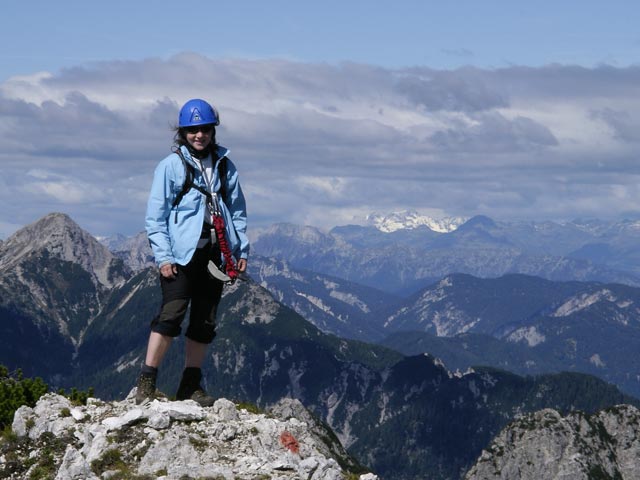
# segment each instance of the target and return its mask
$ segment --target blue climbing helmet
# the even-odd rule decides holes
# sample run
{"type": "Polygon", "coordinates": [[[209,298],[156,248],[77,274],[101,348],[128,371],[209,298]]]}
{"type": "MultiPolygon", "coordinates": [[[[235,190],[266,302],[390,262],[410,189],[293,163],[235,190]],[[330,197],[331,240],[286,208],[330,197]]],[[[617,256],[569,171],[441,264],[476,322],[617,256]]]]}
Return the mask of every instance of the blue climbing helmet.
{"type": "Polygon", "coordinates": [[[191,99],[184,104],[179,113],[179,118],[178,127],[185,127],[210,124],[218,126],[220,122],[218,112],[212,105],[201,99],[191,99]]]}

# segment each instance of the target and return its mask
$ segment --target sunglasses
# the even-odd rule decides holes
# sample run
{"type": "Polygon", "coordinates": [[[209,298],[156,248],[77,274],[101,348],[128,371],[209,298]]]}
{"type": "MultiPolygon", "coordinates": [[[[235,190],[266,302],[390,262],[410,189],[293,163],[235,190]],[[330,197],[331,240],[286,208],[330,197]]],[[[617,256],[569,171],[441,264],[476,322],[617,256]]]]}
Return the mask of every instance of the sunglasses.
{"type": "Polygon", "coordinates": [[[213,131],[214,127],[213,125],[209,124],[204,124],[206,125],[201,125],[184,127],[184,131],[187,133],[191,134],[195,134],[199,132],[201,132],[205,134],[209,134],[213,131]]]}

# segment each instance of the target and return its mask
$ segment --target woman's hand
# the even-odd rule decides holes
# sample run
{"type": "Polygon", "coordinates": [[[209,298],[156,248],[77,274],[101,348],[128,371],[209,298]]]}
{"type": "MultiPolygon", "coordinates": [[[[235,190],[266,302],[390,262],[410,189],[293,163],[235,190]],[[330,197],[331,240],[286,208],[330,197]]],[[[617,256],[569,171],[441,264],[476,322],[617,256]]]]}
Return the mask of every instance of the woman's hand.
{"type": "Polygon", "coordinates": [[[176,264],[167,264],[160,267],[160,272],[163,277],[169,279],[175,279],[176,276],[178,272],[176,264]]]}
{"type": "Polygon", "coordinates": [[[247,265],[247,260],[245,259],[241,259],[238,261],[237,268],[238,272],[242,273],[246,271],[247,265]]]}

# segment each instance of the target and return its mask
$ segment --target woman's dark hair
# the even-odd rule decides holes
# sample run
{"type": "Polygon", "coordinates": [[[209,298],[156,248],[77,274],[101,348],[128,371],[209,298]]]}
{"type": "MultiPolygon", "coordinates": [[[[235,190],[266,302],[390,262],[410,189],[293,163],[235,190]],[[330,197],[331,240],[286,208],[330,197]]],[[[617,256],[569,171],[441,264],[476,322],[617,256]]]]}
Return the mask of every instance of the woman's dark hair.
{"type": "MultiPolygon", "coordinates": [[[[174,131],[174,145],[179,146],[187,146],[189,145],[186,139],[186,134],[185,129],[177,126],[176,126],[171,129],[174,131]]],[[[216,138],[216,129],[214,126],[213,128],[211,140],[211,146],[217,145],[216,138]]]]}

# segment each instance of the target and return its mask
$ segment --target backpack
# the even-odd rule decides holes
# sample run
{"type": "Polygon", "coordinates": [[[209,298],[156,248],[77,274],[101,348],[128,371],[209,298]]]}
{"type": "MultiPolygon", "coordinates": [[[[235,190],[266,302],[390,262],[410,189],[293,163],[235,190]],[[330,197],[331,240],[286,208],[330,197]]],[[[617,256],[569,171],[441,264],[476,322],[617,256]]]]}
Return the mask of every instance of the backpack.
{"type": "MultiPolygon", "coordinates": [[[[180,158],[185,169],[185,180],[181,190],[176,196],[172,204],[172,209],[177,207],[186,193],[192,188],[194,188],[210,199],[212,194],[204,188],[193,183],[194,175],[195,177],[195,168],[185,159],[183,154],[179,148],[177,148],[174,153],[177,153],[180,158]]],[[[226,201],[226,187],[227,157],[223,156],[218,163],[218,176],[221,185],[219,190],[217,193],[222,200],[226,201]]],[[[174,223],[177,223],[177,210],[175,211],[174,223]]]]}

